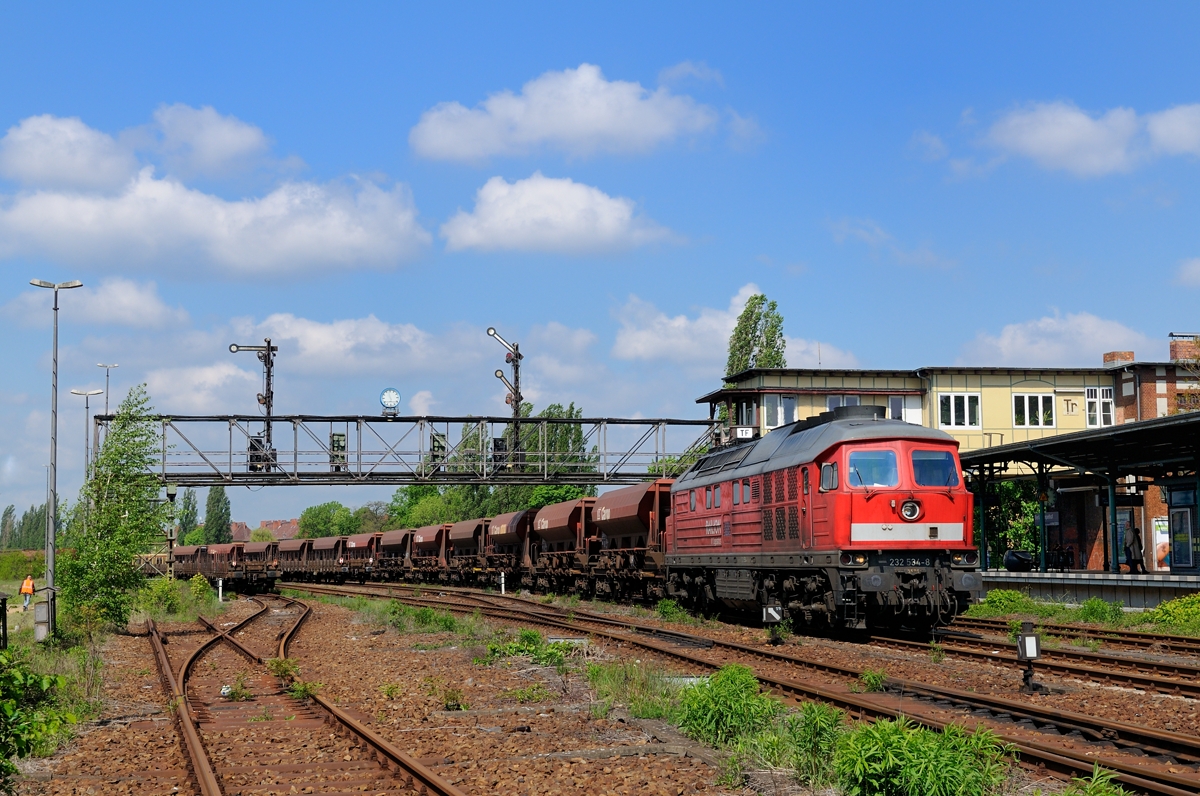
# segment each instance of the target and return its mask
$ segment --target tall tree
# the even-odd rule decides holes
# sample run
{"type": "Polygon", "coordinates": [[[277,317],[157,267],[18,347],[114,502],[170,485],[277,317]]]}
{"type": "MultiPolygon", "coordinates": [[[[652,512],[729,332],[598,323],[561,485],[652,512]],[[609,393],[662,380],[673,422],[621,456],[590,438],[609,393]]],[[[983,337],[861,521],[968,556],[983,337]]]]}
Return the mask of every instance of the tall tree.
{"type": "Polygon", "coordinates": [[[196,529],[198,521],[198,504],[195,490],[191,488],[186,488],[181,498],[180,508],[177,516],[179,528],[177,538],[184,539],[196,529]]]}
{"type": "Polygon", "coordinates": [[[301,513],[298,523],[299,527],[298,538],[321,538],[335,535],[333,521],[339,509],[345,510],[344,506],[335,500],[325,503],[308,507],[301,513]]]}
{"type": "Polygon", "coordinates": [[[268,528],[259,526],[261,527],[252,530],[249,539],[250,542],[270,542],[274,541],[274,536],[268,528]]]}
{"type": "Polygon", "coordinates": [[[149,398],[142,384],[132,389],[119,406],[76,505],[69,514],[62,555],[58,558],[56,575],[62,601],[68,613],[91,630],[98,622],[124,626],[144,577],[135,563],[135,556],[148,550],[170,521],[170,506],[158,499],[160,486],[153,470],[154,457],[160,446],[159,427],[152,419],[149,398]]]}
{"type": "Polygon", "coordinates": [[[15,528],[15,506],[11,504],[4,509],[2,516],[0,514],[0,549],[9,549],[10,544],[15,528]]]}
{"type": "Polygon", "coordinates": [[[230,503],[223,486],[218,485],[209,488],[206,505],[204,526],[206,530],[205,537],[207,544],[223,544],[232,542],[231,517],[230,503]]]}
{"type": "Polygon", "coordinates": [[[749,298],[737,322],[729,340],[726,377],[754,367],[767,368],[779,368],[786,367],[785,351],[786,341],[783,335],[783,319],[777,308],[777,302],[768,300],[763,294],[755,294],[749,298]]]}

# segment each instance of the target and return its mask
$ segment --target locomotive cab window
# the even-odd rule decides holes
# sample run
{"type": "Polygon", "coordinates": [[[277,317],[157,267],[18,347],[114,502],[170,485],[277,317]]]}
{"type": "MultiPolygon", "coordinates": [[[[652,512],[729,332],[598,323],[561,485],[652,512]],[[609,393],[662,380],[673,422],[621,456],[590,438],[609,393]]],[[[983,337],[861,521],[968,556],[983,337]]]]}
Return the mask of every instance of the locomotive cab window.
{"type": "Polygon", "coordinates": [[[820,491],[836,490],[838,487],[838,468],[836,462],[822,464],[821,468],[820,491]]]}
{"type": "Polygon", "coordinates": [[[713,487],[714,496],[713,497],[713,503],[714,507],[719,508],[721,505],[721,486],[719,484],[713,487]]]}
{"type": "Polygon", "coordinates": [[[733,505],[739,505],[740,501],[740,492],[741,482],[737,480],[732,482],[733,490],[733,505]]]}
{"type": "Polygon", "coordinates": [[[743,497],[743,503],[750,503],[752,498],[751,483],[750,479],[743,479],[742,483],[743,497]]]}
{"type": "Polygon", "coordinates": [[[959,486],[959,477],[954,455],[948,451],[924,450],[913,450],[912,455],[912,460],[914,479],[917,485],[942,487],[959,486]]]}
{"type": "Polygon", "coordinates": [[[809,480],[809,472],[807,467],[802,468],[802,491],[805,495],[809,494],[810,489],[809,480]]]}
{"type": "Polygon", "coordinates": [[[690,511],[696,511],[696,494],[695,490],[690,490],[690,511]]]}
{"type": "Polygon", "coordinates": [[[712,487],[705,487],[705,509],[711,509],[713,500],[712,497],[712,487]]]}
{"type": "Polygon", "coordinates": [[[848,484],[853,487],[892,487],[898,484],[897,456],[893,450],[863,450],[850,452],[848,464],[848,484]]]}

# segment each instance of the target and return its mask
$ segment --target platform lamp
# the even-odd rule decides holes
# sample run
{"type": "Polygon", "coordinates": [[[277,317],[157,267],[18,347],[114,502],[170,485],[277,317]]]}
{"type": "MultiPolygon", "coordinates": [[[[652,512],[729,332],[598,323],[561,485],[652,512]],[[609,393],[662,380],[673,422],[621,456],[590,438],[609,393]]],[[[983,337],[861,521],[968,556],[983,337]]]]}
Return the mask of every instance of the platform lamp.
{"type": "Polygon", "coordinates": [[[106,384],[104,392],[105,396],[105,415],[109,415],[109,371],[120,366],[117,364],[111,364],[97,363],[97,367],[104,368],[106,372],[106,384]]]}
{"type": "Polygon", "coordinates": [[[60,290],[82,287],[83,283],[78,280],[57,283],[35,279],[29,281],[32,286],[54,290],[53,309],[52,386],[51,399],[51,440],[48,476],[49,480],[49,493],[47,509],[46,546],[46,585],[48,608],[48,615],[45,627],[46,636],[37,640],[44,640],[54,635],[56,628],[54,578],[57,510],[56,471],[57,428],[57,381],[58,359],[58,294],[60,290]]]}
{"type": "Polygon", "coordinates": [[[90,422],[90,397],[104,393],[105,391],[98,389],[87,391],[72,389],[70,394],[85,397],[85,460],[84,477],[85,483],[87,478],[87,469],[90,462],[89,440],[88,429],[90,422]]]}

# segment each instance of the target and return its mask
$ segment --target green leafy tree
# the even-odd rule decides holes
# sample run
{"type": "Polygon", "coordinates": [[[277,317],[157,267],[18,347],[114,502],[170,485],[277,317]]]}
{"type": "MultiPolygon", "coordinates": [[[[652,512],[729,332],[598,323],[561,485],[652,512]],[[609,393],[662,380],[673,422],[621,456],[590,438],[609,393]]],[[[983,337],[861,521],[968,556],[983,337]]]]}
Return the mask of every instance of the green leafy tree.
{"type": "Polygon", "coordinates": [[[231,515],[230,503],[223,486],[218,485],[209,488],[206,504],[205,516],[206,540],[207,544],[224,544],[232,542],[231,515]]]}
{"type": "Polygon", "coordinates": [[[331,520],[332,535],[337,536],[347,536],[358,533],[361,526],[361,517],[344,505],[339,505],[335,511],[331,520]]]}
{"type": "Polygon", "coordinates": [[[763,294],[755,294],[749,298],[737,322],[729,340],[726,377],[753,368],[786,368],[785,350],[786,341],[783,335],[783,319],[777,308],[777,302],[768,300],[763,294]]]}
{"type": "Polygon", "coordinates": [[[205,529],[203,525],[199,525],[185,536],[182,537],[182,544],[189,546],[201,546],[207,544],[206,540],[205,529]]]}
{"type": "Polygon", "coordinates": [[[187,487],[180,499],[180,506],[177,516],[179,538],[185,538],[197,528],[198,520],[198,503],[195,490],[187,487]]]}
{"type": "Polygon", "coordinates": [[[64,550],[57,562],[56,578],[61,600],[68,613],[91,631],[98,623],[124,626],[144,577],[135,564],[135,556],[146,551],[163,532],[171,517],[170,505],[158,499],[160,485],[152,469],[160,443],[157,424],[152,420],[149,398],[142,384],[132,389],[119,406],[80,497],[69,518],[64,550]]]}
{"type": "MultiPolygon", "coordinates": [[[[1037,485],[1035,481],[1010,480],[990,483],[986,498],[986,531],[990,565],[999,566],[1006,550],[1023,550],[1031,552],[1036,556],[1040,547],[1039,507],[1037,485]]],[[[975,503],[976,528],[979,527],[980,511],[978,498],[975,503]]]]}
{"type": "Polygon", "coordinates": [[[60,675],[46,675],[33,672],[27,661],[13,650],[0,651],[0,792],[11,795],[17,792],[15,777],[19,771],[12,761],[12,757],[28,757],[38,748],[63,731],[64,725],[76,722],[76,717],[56,707],[57,698],[66,685],[66,678],[60,675]]]}
{"type": "Polygon", "coordinates": [[[4,509],[2,516],[0,514],[0,549],[9,549],[11,540],[16,527],[15,514],[15,506],[11,504],[4,509]]]}
{"type": "Polygon", "coordinates": [[[407,528],[420,527],[412,519],[413,512],[423,499],[440,495],[437,487],[433,485],[411,485],[398,487],[395,491],[387,510],[387,528],[407,528]]]}
{"type": "Polygon", "coordinates": [[[264,527],[259,527],[251,531],[249,539],[250,542],[271,542],[275,540],[273,535],[270,530],[264,527]]]}
{"type": "Polygon", "coordinates": [[[306,508],[301,514],[299,521],[299,528],[298,537],[303,538],[319,538],[337,535],[334,529],[334,517],[339,509],[346,509],[343,505],[336,501],[332,501],[306,508]]]}

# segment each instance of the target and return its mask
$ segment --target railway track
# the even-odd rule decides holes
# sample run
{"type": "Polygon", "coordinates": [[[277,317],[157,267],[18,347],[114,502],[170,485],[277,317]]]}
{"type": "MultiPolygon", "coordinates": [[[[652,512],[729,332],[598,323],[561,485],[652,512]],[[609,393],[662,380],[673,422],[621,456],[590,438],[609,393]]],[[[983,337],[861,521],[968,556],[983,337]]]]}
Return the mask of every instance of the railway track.
{"type": "MultiPolygon", "coordinates": [[[[1075,625],[1034,622],[1043,633],[1060,637],[1093,640],[1112,647],[1182,655],[1200,658],[1200,638],[1138,631],[1113,631],[1075,625]]],[[[1010,631],[1008,619],[987,619],[959,616],[951,624],[951,629],[977,630],[1006,636],[1010,631]]]]}
{"type": "Polygon", "coordinates": [[[151,622],[148,628],[163,684],[172,695],[176,718],[198,795],[203,796],[250,796],[283,793],[339,794],[388,792],[443,796],[463,796],[461,791],[374,733],[355,718],[317,694],[307,701],[292,698],[265,666],[268,658],[287,658],[287,646],[311,611],[305,604],[285,597],[253,598],[260,606],[252,615],[226,630],[202,619],[210,635],[192,648],[181,663],[172,666],[166,639],[151,622]]]}
{"type": "MultiPolygon", "coordinates": [[[[569,619],[564,612],[521,600],[454,589],[451,599],[398,593],[386,587],[340,587],[304,584],[280,585],[317,594],[388,597],[408,603],[464,613],[478,611],[486,616],[537,625],[577,634],[582,632],[628,644],[702,670],[714,670],[727,662],[754,660],[757,679],[779,695],[796,700],[815,700],[830,703],[861,719],[905,717],[936,730],[953,723],[989,721],[1002,741],[1013,744],[1025,762],[1044,766],[1065,775],[1089,773],[1095,763],[1116,772],[1118,780],[1127,787],[1158,796],[1193,796],[1200,788],[1200,738],[1041,707],[1036,704],[889,677],[884,694],[855,694],[847,688],[797,680],[776,673],[780,668],[816,672],[856,681],[861,672],[850,668],[807,659],[785,653],[663,629],[631,620],[574,611],[569,619]]],[[[451,591],[425,588],[425,592],[451,591]]]]}

